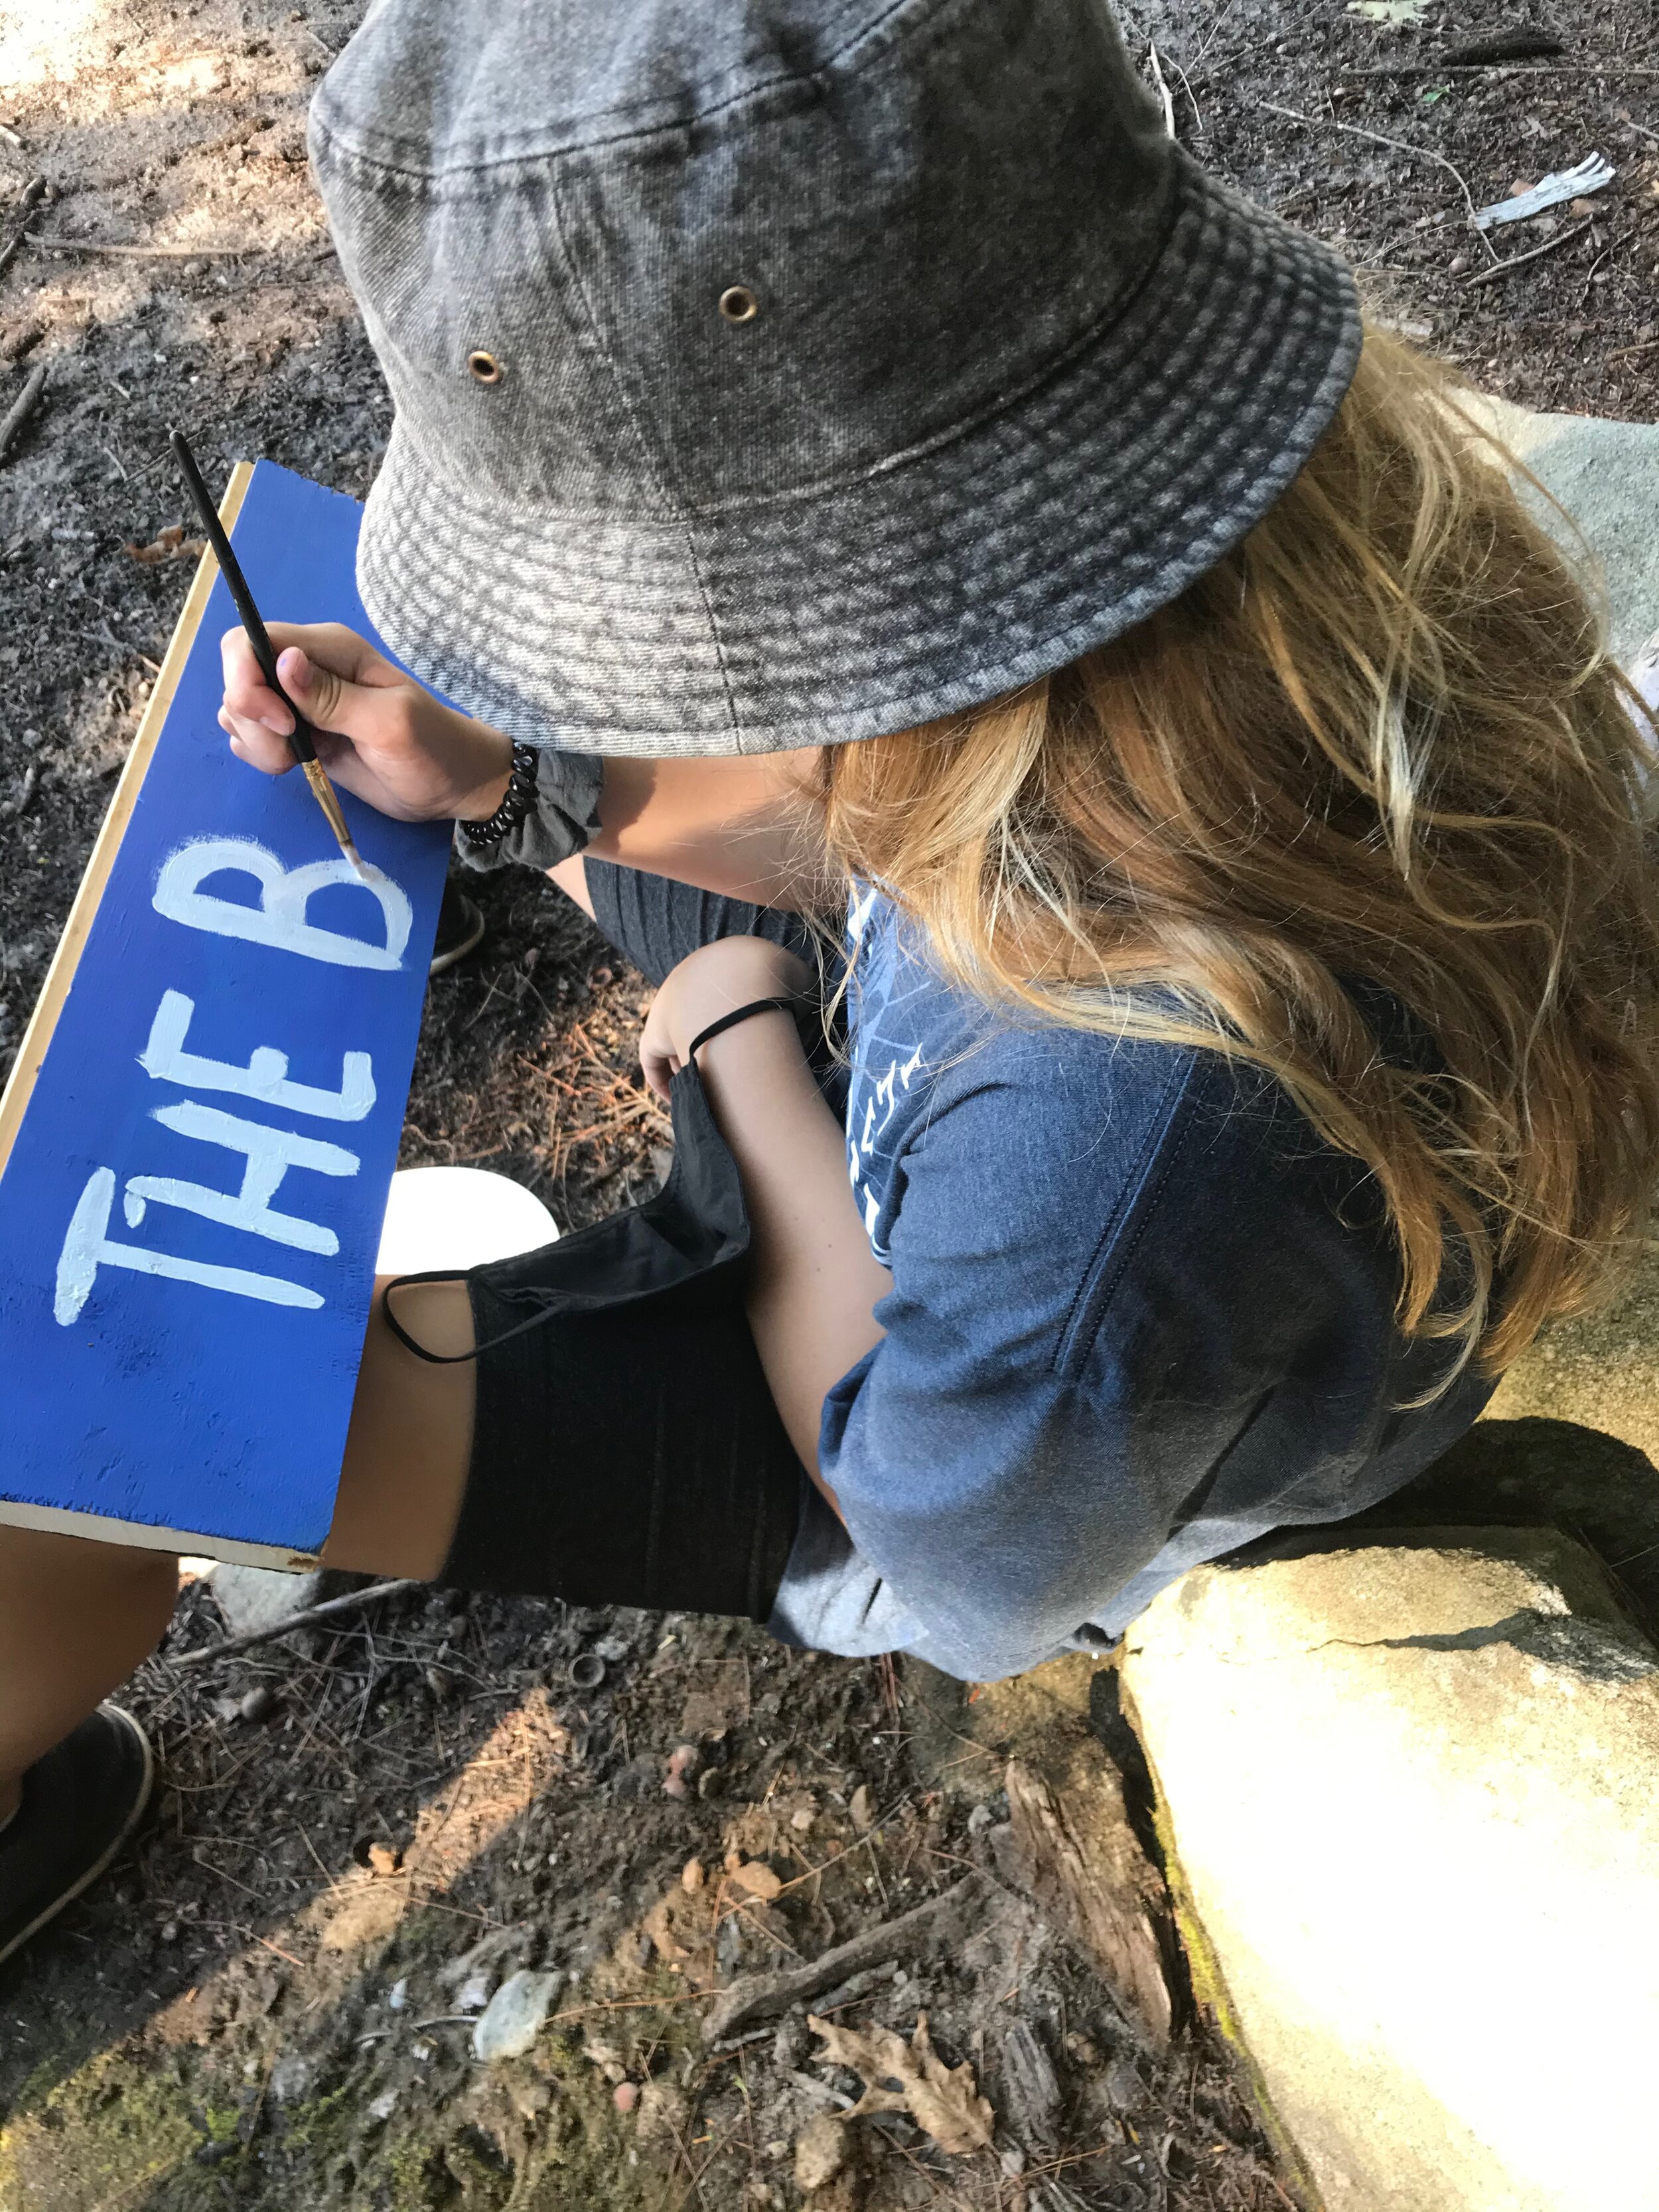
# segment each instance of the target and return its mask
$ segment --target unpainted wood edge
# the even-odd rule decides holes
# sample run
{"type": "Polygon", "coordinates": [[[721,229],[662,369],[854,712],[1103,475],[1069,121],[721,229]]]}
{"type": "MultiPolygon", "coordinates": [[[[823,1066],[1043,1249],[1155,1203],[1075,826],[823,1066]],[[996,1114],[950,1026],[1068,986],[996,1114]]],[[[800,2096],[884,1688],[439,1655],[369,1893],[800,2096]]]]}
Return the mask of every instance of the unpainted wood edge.
{"type": "Polygon", "coordinates": [[[319,1555],[297,1551],[291,1547],[213,1536],[199,1531],[182,1531],[153,1523],[130,1521],[82,1510],[54,1507],[0,1498],[0,1527],[10,1526],[54,1534],[63,1534],[173,1554],[210,1557],[222,1562],[299,1573],[311,1571],[319,1565],[319,1555]]]}
{"type": "MultiPolygon", "coordinates": [[[[137,731],[0,1101],[0,1176],[3,1175],[116,859],[203,617],[218,567],[210,547],[202,556],[137,731]]],[[[233,528],[252,472],[252,463],[234,464],[219,512],[227,532],[233,528]]]]}

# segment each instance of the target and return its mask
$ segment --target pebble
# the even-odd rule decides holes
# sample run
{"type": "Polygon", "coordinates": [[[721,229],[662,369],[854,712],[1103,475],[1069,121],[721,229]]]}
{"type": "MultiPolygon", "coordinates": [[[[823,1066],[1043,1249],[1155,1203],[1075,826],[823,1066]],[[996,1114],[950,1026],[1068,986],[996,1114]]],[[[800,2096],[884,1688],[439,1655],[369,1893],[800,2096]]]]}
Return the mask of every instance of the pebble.
{"type": "Polygon", "coordinates": [[[1127,2058],[1120,2057],[1114,2061],[1106,2075],[1103,2086],[1108,2100],[1119,2113],[1127,2113],[1134,2111],[1143,2100],[1143,2087],[1137,2069],[1127,2058]]]}
{"type": "Polygon", "coordinates": [[[822,2112],[809,2122],[794,2142],[793,2179],[798,2187],[808,2195],[827,2185],[842,2171],[847,2160],[848,2146],[845,2125],[837,2117],[822,2112]]]}
{"type": "Polygon", "coordinates": [[[267,1686],[260,1685],[248,1691],[240,1699],[238,1708],[239,1716],[243,1722],[252,1723],[262,1723],[276,1710],[278,1700],[274,1692],[267,1686]]]}
{"type": "Polygon", "coordinates": [[[612,2093],[612,2101],[617,2110],[622,2114],[629,2114],[634,2111],[638,2102],[640,2092],[637,2085],[630,2081],[623,2081],[616,2086],[612,2093]]]}
{"type": "Polygon", "coordinates": [[[471,1976],[462,1984],[454,2000],[455,2010],[459,2013],[481,2012],[489,2005],[495,1986],[495,1977],[488,1973],[479,1972],[471,1976]]]}
{"type": "Polygon", "coordinates": [[[1470,257],[1467,254],[1460,253],[1452,258],[1449,264],[1449,273],[1454,276],[1462,276],[1468,273],[1472,264],[1470,257]]]}
{"type": "Polygon", "coordinates": [[[279,2106],[289,2104],[305,2095],[312,2084],[315,2071],[313,2063],[300,2052],[287,2052],[279,2057],[273,2067],[269,2079],[269,2092],[279,2106]]]}
{"type": "Polygon", "coordinates": [[[395,2087],[386,2090],[371,2100],[367,2108],[369,2118],[382,2124],[389,2118],[398,2102],[398,2092],[395,2087]]]}
{"type": "Polygon", "coordinates": [[[993,1825],[994,1816],[988,1804],[981,1803],[973,1808],[968,1817],[967,1828],[969,1835],[978,1835],[993,1825]]]}
{"type": "Polygon", "coordinates": [[[477,2024],[472,2038],[474,2056],[481,2061],[522,2057],[532,2047],[564,1977],[558,1972],[536,1972],[521,1969],[507,1978],[496,1990],[477,2024]]]}
{"type": "Polygon", "coordinates": [[[406,2008],[408,2002],[409,1982],[406,1977],[398,1979],[388,1991],[386,2001],[388,2008],[395,2012],[406,2008]]]}
{"type": "Polygon", "coordinates": [[[620,1663],[628,1659],[631,1653],[631,1646],[628,1639],[614,1633],[598,1639],[592,1647],[593,1655],[608,1664],[620,1663]]]}
{"type": "Polygon", "coordinates": [[[160,1932],[161,1941],[168,1944],[177,1942],[180,1934],[179,1923],[175,1920],[169,1920],[162,1924],[160,1932]]]}
{"type": "Polygon", "coordinates": [[[670,1755],[667,1764],[669,1774],[687,1778],[695,1774],[701,1763],[700,1753],[696,1746],[687,1743],[680,1743],[670,1755]]]}
{"type": "Polygon", "coordinates": [[[680,1881],[683,1891],[688,1894],[695,1894],[703,1888],[706,1880],[706,1870],[700,1858],[694,1856],[687,1861],[681,1872],[680,1881]]]}
{"type": "Polygon", "coordinates": [[[691,1794],[690,1788],[684,1777],[677,1773],[671,1772],[665,1778],[662,1785],[665,1796],[674,1800],[688,1800],[691,1794]]]}
{"type": "Polygon", "coordinates": [[[791,1816],[790,1826],[794,1832],[803,1834],[809,1832],[814,1825],[816,1815],[811,1809],[803,1808],[797,1811],[791,1816]]]}

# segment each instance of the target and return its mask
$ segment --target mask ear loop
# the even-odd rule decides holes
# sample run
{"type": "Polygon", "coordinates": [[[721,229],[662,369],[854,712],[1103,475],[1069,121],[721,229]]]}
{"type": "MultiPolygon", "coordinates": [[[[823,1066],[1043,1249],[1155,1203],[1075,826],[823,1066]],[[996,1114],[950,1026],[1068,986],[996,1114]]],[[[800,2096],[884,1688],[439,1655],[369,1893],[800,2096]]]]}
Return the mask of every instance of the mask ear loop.
{"type": "MultiPolygon", "coordinates": [[[[559,1309],[550,1305],[522,1322],[461,1354],[441,1355],[419,1344],[398,1321],[392,1306],[392,1293],[404,1287],[421,1284],[465,1282],[465,1272],[435,1271],[398,1276],[388,1282],[381,1301],[386,1322],[398,1340],[409,1352],[426,1364],[436,1365],[469,1364],[484,1353],[545,1324],[559,1309]]],[[[748,1002],[710,1023],[690,1042],[684,1064],[690,1068],[703,1045],[727,1030],[755,1016],[773,1011],[787,1012],[799,1018],[800,1000],[793,995],[775,995],[748,1002]]]]}
{"type": "Polygon", "coordinates": [[[496,1347],[548,1322],[559,1309],[550,1305],[512,1328],[479,1344],[468,1352],[447,1356],[435,1353],[416,1340],[398,1319],[392,1305],[392,1293],[408,1285],[437,1283],[465,1283],[465,1273],[435,1272],[398,1276],[386,1284],[381,1305],[386,1324],[401,1346],[424,1363],[435,1365],[468,1364],[496,1347]]]}

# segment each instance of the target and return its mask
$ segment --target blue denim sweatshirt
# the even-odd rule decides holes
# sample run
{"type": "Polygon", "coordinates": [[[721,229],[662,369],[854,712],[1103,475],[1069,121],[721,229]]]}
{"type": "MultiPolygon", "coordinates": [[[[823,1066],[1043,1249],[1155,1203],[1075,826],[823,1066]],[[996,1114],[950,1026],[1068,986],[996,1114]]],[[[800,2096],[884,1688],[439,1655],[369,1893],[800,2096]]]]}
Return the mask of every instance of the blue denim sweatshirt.
{"type": "Polygon", "coordinates": [[[1276,1083],[1215,1053],[1015,1022],[945,985],[885,900],[868,894],[853,909],[848,1170],[873,1250],[893,1279],[876,1313],[884,1337],[826,1396],[819,1455],[848,1526],[812,1493],[771,1622],[786,1638],[848,1653],[905,1648],[964,1679],[993,1680],[1073,1647],[1107,1647],[1156,1591],[1186,1569],[1282,1525],[1337,1521],[1406,1483],[1468,1427],[1492,1386],[1468,1372],[1426,1407],[1405,1410],[1448,1370],[1449,1346],[1407,1343],[1393,1322],[1400,1273],[1381,1201],[1365,1170],[1324,1145],[1276,1083]]]}

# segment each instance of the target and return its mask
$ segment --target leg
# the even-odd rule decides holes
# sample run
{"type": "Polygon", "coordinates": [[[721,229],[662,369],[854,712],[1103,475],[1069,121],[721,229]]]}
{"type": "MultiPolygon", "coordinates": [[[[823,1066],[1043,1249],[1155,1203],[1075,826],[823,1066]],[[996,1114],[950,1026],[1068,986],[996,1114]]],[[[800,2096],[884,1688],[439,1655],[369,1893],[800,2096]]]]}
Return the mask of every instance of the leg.
{"type": "Polygon", "coordinates": [[[154,1650],[170,1617],[178,1589],[178,1559],[170,1554],[9,1527],[0,1528],[0,1820],[16,1807],[21,1773],[87,1717],[154,1650]]]}
{"type": "MultiPolygon", "coordinates": [[[[171,1554],[7,1527],[0,1528],[0,1821],[15,1808],[21,1773],[73,1729],[155,1650],[177,1599],[178,1561],[171,1554]]],[[[362,1572],[429,1577],[440,1571],[459,1510],[471,1446],[475,1385],[473,1366],[431,1367],[406,1351],[386,1326],[378,1294],[365,1346],[334,1522],[324,1555],[327,1564],[362,1572]]],[[[460,1284],[416,1286],[399,1294],[398,1316],[411,1334],[434,1351],[470,1351],[473,1334],[466,1291],[460,1284]]]]}

